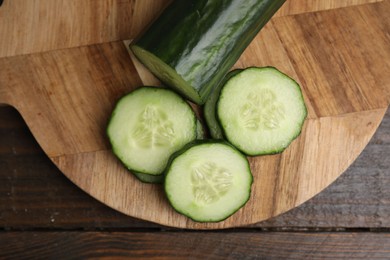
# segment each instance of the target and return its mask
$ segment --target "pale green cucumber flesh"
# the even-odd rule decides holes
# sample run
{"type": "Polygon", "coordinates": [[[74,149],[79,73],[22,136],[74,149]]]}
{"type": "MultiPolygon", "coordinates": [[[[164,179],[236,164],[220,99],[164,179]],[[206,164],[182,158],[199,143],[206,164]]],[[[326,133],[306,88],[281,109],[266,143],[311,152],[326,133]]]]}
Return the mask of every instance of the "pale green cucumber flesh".
{"type": "Polygon", "coordinates": [[[190,144],[174,155],[167,169],[164,184],[164,188],[168,199],[170,203],[176,211],[198,222],[219,222],[229,217],[246,204],[250,197],[253,178],[247,158],[235,148],[229,144],[221,142],[208,140],[210,141],[199,141],[194,144],[190,144]]]}
{"type": "Polygon", "coordinates": [[[160,175],[166,167],[169,157],[175,152],[196,138],[196,117],[194,112],[188,103],[182,98],[171,90],[151,87],[142,87],[121,98],[116,105],[113,112],[107,128],[107,133],[114,153],[128,169],[133,171],[155,175],[160,175]]]}
{"type": "MultiPolygon", "coordinates": [[[[164,182],[164,174],[155,175],[144,173],[133,171],[131,172],[141,181],[145,183],[159,184],[164,182]]],[[[201,140],[205,138],[205,135],[202,124],[199,119],[198,119],[196,123],[196,138],[197,140],[201,140]]]]}
{"type": "Polygon", "coordinates": [[[217,106],[217,116],[221,124],[224,134],[229,142],[248,155],[257,155],[278,153],[283,151],[300,133],[305,119],[307,115],[307,111],[299,85],[291,78],[272,67],[259,68],[253,67],[244,70],[233,77],[225,84],[221,91],[217,106]]]}

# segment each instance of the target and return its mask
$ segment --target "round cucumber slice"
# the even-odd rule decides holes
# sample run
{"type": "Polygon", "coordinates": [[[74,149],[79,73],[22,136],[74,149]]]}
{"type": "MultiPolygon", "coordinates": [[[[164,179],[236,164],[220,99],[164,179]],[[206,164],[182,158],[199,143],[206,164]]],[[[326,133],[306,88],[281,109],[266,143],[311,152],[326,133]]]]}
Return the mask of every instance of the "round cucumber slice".
{"type": "Polygon", "coordinates": [[[107,133],[114,153],[124,164],[127,168],[136,172],[158,175],[162,173],[167,164],[168,160],[171,155],[196,138],[196,117],[194,112],[188,103],[177,94],[170,90],[160,88],[148,87],[142,87],[121,98],[118,102],[113,112],[107,128],[107,133]]]}
{"type": "Polygon", "coordinates": [[[218,141],[209,140],[207,141],[198,141],[187,146],[173,155],[171,162],[167,168],[164,185],[165,191],[169,201],[175,210],[195,221],[202,222],[216,222],[224,220],[233,214],[249,201],[253,179],[247,158],[240,152],[229,144],[218,141]]]}
{"type": "Polygon", "coordinates": [[[299,86],[294,80],[272,67],[259,68],[253,67],[244,70],[229,79],[222,89],[217,105],[217,115],[227,140],[239,149],[248,155],[257,155],[278,153],[282,151],[300,134],[307,112],[303,97],[299,86]]]}

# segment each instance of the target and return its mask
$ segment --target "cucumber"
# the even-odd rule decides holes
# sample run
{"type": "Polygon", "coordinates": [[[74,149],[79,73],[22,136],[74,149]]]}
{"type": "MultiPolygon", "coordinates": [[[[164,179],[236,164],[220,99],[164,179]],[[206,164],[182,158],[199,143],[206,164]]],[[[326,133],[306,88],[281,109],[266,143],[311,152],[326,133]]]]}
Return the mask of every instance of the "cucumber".
{"type": "Polygon", "coordinates": [[[228,73],[225,77],[223,81],[215,87],[205,103],[203,110],[204,116],[209,132],[210,136],[215,139],[224,139],[223,132],[218,121],[216,117],[215,110],[216,112],[216,104],[220,94],[221,89],[231,77],[243,70],[241,69],[237,69],[228,73]]]}
{"type": "Polygon", "coordinates": [[[198,118],[196,125],[196,139],[199,139],[200,140],[205,138],[205,134],[203,126],[199,119],[198,118]]]}
{"type": "Polygon", "coordinates": [[[158,184],[163,183],[164,179],[164,174],[155,175],[144,173],[132,171],[132,172],[136,178],[142,182],[147,183],[151,183],[158,184]]]}
{"type": "Polygon", "coordinates": [[[126,95],[119,100],[114,109],[107,128],[107,134],[112,147],[113,152],[128,169],[135,172],[156,175],[160,175],[164,170],[171,155],[196,138],[196,117],[194,112],[188,103],[177,94],[170,90],[161,88],[149,87],[142,87],[126,95]]]}
{"type": "Polygon", "coordinates": [[[307,115],[307,111],[301,91],[300,86],[292,79],[275,68],[271,67],[266,67],[260,68],[252,67],[244,70],[229,79],[223,87],[220,94],[217,104],[217,115],[225,136],[227,140],[244,153],[251,156],[259,155],[279,153],[283,151],[300,133],[305,119],[307,115]]]}
{"type": "MultiPolygon", "coordinates": [[[[164,174],[154,175],[138,172],[132,171],[133,174],[141,181],[145,183],[163,183],[164,179],[164,174]]],[[[196,123],[196,139],[200,139],[199,140],[206,138],[203,136],[205,135],[202,124],[199,119],[198,119],[196,123]]]]}
{"type": "Polygon", "coordinates": [[[183,1],[177,0],[172,3],[140,38],[130,45],[130,48],[138,59],[163,82],[197,104],[204,104],[213,87],[218,84],[238,59],[244,50],[256,35],[286,0],[189,0],[183,1]]]}
{"type": "Polygon", "coordinates": [[[235,148],[229,144],[214,140],[203,140],[188,144],[181,150],[173,155],[167,167],[164,184],[164,190],[170,203],[176,211],[198,222],[219,222],[229,217],[246,204],[250,197],[253,178],[247,158],[235,148]]]}

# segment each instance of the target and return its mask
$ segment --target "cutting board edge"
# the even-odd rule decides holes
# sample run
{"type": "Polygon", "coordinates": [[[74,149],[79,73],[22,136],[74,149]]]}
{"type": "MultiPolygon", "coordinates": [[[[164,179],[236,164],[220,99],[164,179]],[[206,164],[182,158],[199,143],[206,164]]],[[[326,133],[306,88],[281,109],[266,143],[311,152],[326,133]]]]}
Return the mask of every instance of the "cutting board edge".
{"type": "MultiPolygon", "coordinates": [[[[216,230],[223,229],[244,227],[259,223],[281,215],[301,205],[320,193],[327,188],[344,173],[351,164],[357,159],[379,127],[388,108],[382,108],[365,111],[362,113],[378,113],[380,118],[381,119],[375,122],[375,126],[368,136],[366,136],[366,142],[362,146],[364,148],[351,159],[351,163],[347,165],[341,170],[339,175],[335,176],[330,182],[321,189],[312,194],[308,197],[303,198],[297,202],[295,206],[281,211],[276,214],[266,218],[258,219],[244,223],[228,223],[224,221],[216,223],[200,223],[194,222],[188,219],[179,225],[172,225],[164,221],[157,219],[153,219],[146,217],[141,214],[133,213],[129,214],[125,209],[116,207],[107,203],[104,198],[95,195],[88,191],[88,189],[76,181],[70,176],[64,172],[61,166],[59,165],[61,160],[69,156],[76,156],[80,154],[54,156],[49,158],[60,171],[73,183],[90,196],[109,207],[127,216],[145,221],[172,228],[179,228],[193,230],[216,230]]],[[[354,114],[357,114],[361,112],[356,112],[340,115],[337,117],[343,117],[354,114]]],[[[130,177],[138,181],[130,172],[128,172],[130,177]]],[[[310,121],[316,121],[320,119],[307,119],[310,121]]],[[[110,150],[102,150],[97,152],[106,152],[110,150]]],[[[86,152],[82,154],[94,153],[96,152],[86,152]]],[[[156,186],[156,184],[145,184],[148,185],[156,186]]]]}

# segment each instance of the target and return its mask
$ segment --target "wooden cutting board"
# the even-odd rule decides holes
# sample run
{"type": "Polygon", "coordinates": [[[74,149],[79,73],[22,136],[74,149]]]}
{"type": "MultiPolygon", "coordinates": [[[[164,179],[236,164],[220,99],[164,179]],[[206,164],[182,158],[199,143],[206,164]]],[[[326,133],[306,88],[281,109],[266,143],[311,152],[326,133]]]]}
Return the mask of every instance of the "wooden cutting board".
{"type": "Polygon", "coordinates": [[[176,213],[168,204],[160,185],[144,184],[135,179],[112,155],[105,133],[106,124],[117,98],[140,86],[160,83],[129,54],[124,40],[136,37],[169,1],[79,0],[5,0],[0,10],[0,103],[12,105],[18,109],[36,139],[48,156],[66,176],[87,193],[109,206],[127,215],[173,227],[200,229],[226,228],[252,224],[281,214],[308,200],[332,183],[359,155],[377,128],[389,104],[390,98],[390,1],[348,0],[287,1],[285,5],[260,33],[246,50],[234,67],[261,66],[274,66],[298,81],[301,85],[309,112],[302,134],[282,154],[250,158],[254,179],[251,198],[247,205],[225,221],[218,223],[196,223],[176,213]]]}

